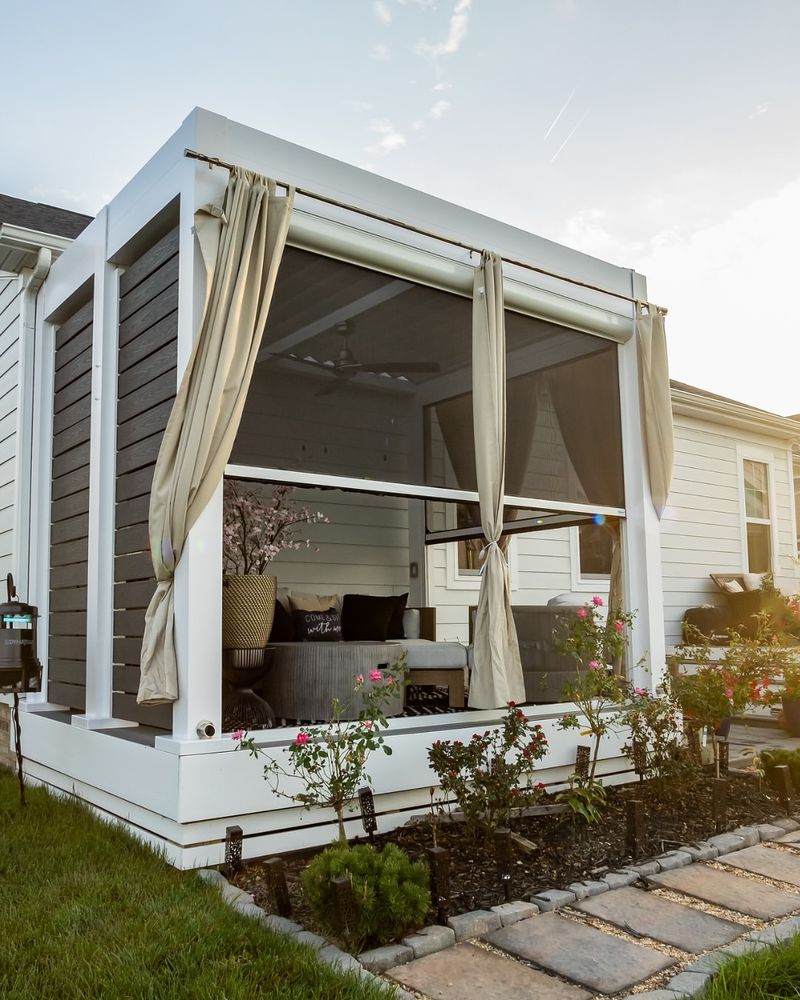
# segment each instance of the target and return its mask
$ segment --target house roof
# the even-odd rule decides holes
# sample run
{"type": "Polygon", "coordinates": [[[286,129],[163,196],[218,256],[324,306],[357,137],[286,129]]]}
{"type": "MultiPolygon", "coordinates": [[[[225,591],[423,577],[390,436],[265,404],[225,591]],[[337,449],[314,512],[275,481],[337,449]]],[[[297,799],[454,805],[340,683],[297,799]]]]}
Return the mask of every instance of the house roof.
{"type": "Polygon", "coordinates": [[[702,419],[711,419],[729,426],[756,432],[766,433],[786,439],[798,439],[800,432],[794,421],[800,420],[800,415],[793,417],[782,416],[676,380],[670,380],[673,408],[673,412],[702,419]]]}
{"type": "Polygon", "coordinates": [[[0,226],[6,224],[45,233],[74,239],[85,229],[92,220],[91,216],[78,213],[41,203],[35,203],[0,193],[0,226]]]}

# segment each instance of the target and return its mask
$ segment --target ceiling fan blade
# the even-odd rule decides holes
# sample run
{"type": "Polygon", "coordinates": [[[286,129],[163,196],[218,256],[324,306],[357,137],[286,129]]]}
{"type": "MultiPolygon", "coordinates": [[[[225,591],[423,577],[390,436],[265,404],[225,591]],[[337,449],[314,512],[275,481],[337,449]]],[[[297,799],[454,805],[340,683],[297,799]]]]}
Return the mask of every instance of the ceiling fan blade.
{"type": "Polygon", "coordinates": [[[383,363],[379,362],[365,363],[360,364],[361,369],[371,372],[385,373],[439,373],[441,369],[439,364],[434,362],[409,362],[405,363],[397,362],[391,362],[383,363]]]}

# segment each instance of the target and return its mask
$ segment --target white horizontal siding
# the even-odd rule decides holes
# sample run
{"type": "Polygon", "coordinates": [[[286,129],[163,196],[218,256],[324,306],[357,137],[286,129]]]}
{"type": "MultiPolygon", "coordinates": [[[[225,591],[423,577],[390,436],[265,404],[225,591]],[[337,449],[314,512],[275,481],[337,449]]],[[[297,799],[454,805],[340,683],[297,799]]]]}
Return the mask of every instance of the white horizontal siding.
{"type": "Polygon", "coordinates": [[[21,283],[17,280],[8,282],[0,281],[0,578],[14,570],[16,501],[16,479],[18,435],[18,389],[21,283]]]}

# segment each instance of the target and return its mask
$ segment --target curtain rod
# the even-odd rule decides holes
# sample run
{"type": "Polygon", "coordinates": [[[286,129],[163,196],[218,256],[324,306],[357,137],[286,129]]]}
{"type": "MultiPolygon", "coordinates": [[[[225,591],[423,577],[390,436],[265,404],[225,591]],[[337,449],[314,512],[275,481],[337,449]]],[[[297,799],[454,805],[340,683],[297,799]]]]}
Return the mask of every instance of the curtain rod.
{"type": "MultiPolygon", "coordinates": [[[[294,187],[296,193],[335,207],[354,212],[377,221],[390,224],[429,238],[478,254],[482,253],[482,248],[477,247],[411,224],[295,186],[276,179],[275,183],[284,188],[294,187]]],[[[504,262],[533,272],[607,295],[625,301],[638,304],[638,299],[532,265],[507,256],[501,256],[504,262]]],[[[210,156],[187,148],[183,151],[186,157],[205,162],[211,167],[216,166],[230,170],[236,169],[236,165],[227,162],[217,157],[210,156]]],[[[652,305],[660,314],[666,316],[669,311],[664,307],[652,305]]]]}

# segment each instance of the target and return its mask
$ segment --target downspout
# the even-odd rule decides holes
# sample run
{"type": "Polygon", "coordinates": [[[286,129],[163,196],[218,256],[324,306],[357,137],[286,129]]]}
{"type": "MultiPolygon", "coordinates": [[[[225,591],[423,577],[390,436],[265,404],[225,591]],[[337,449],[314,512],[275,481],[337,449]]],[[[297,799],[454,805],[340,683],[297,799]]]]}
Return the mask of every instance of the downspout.
{"type": "Polygon", "coordinates": [[[22,321],[20,334],[19,405],[17,460],[17,499],[15,517],[16,578],[20,589],[26,600],[30,600],[30,538],[32,510],[31,480],[32,472],[34,429],[33,425],[35,381],[35,343],[38,294],[50,271],[53,261],[53,250],[48,247],[39,247],[35,266],[23,279],[22,321]]]}

